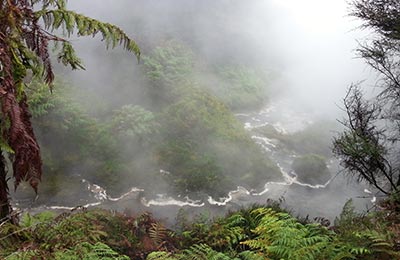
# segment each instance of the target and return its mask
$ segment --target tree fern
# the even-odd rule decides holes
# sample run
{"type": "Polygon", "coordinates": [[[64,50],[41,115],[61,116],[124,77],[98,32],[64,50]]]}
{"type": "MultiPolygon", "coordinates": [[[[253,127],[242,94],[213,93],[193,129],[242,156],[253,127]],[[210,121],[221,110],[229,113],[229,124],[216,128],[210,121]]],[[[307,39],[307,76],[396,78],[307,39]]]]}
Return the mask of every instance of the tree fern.
{"type": "MultiPolygon", "coordinates": [[[[94,19],[63,8],[56,9],[43,9],[36,12],[35,14],[37,18],[42,18],[47,30],[55,30],[61,28],[65,29],[69,37],[75,30],[78,36],[95,36],[99,33],[101,35],[103,40],[106,44],[107,48],[111,47],[113,48],[120,44],[126,50],[134,53],[139,59],[140,55],[140,50],[136,42],[129,38],[123,30],[116,26],[108,23],[104,23],[94,19]]],[[[63,48],[61,57],[70,55],[74,57],[73,49],[71,45],[64,40],[60,40],[63,44],[63,48]]],[[[65,59],[61,58],[64,64],[67,63],[73,67],[75,66],[79,67],[79,60],[73,59],[71,64],[71,59],[65,59]]],[[[59,40],[56,38],[53,40],[59,40]]]]}

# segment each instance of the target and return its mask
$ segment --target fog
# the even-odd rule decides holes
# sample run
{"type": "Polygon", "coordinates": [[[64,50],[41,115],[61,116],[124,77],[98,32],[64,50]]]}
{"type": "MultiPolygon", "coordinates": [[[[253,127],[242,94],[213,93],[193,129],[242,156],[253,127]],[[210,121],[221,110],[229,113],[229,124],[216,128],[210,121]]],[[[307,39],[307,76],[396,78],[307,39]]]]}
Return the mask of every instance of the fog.
{"type": "MultiPolygon", "coordinates": [[[[87,1],[69,0],[67,8],[94,18],[112,23],[120,27],[139,44],[143,58],[138,62],[135,57],[119,48],[107,51],[99,36],[95,39],[72,36],[70,40],[76,48],[85,65],[85,71],[72,71],[57,65],[59,78],[92,94],[80,98],[91,116],[109,117],[111,112],[126,104],[138,104],[150,111],[164,110],[159,100],[147,98],[145,92],[152,87],[143,68],[146,59],[156,47],[175,40],[191,49],[196,60],[198,87],[203,88],[218,83],[211,70],[223,66],[240,64],[262,72],[267,77],[269,97],[264,106],[248,111],[234,111],[236,117],[250,133],[251,137],[276,164],[282,173],[281,180],[272,179],[265,185],[258,183],[256,187],[241,188],[220,198],[208,197],[208,204],[214,209],[221,205],[232,207],[245,205],[244,201],[249,203],[264,202],[269,198],[276,199],[283,198],[287,200],[287,206],[293,208],[300,214],[322,215],[332,218],[339,213],[346,199],[360,197],[365,186],[358,186],[342,177],[336,178],[337,163],[327,157],[332,179],[313,185],[299,181],[290,174],[293,158],[300,157],[299,153],[280,151],[280,146],[256,131],[270,124],[281,134],[293,134],[308,127],[320,119],[334,122],[342,117],[341,103],[349,86],[354,82],[362,81],[373,82],[373,74],[362,61],[356,57],[357,40],[369,35],[367,31],[359,30],[360,23],[349,16],[348,4],[344,1],[316,0],[254,0],[250,1],[228,0],[123,0],[115,1],[107,0],[87,1]],[[328,205],[323,205],[334,197],[338,199],[328,205]],[[99,110],[99,104],[105,105],[99,110]]],[[[127,191],[129,187],[138,186],[135,192],[144,190],[163,193],[162,201],[136,194],[135,206],[141,199],[142,205],[159,205],[166,201],[175,201],[175,207],[185,194],[178,198],[163,194],[168,191],[168,183],[153,185],[152,181],[163,182],[160,178],[147,177],[150,168],[164,174],[170,174],[168,168],[160,169],[140,147],[132,147],[128,141],[120,149],[125,155],[141,162],[135,162],[135,176],[124,180],[119,195],[127,191]]],[[[231,149],[239,154],[240,150],[217,140],[201,142],[198,149],[200,153],[212,147],[221,153],[214,157],[226,161],[225,150],[231,149]]],[[[330,138],[338,126],[324,125],[330,137],[325,137],[323,150],[329,150],[330,138]]],[[[69,169],[71,176],[81,176],[87,169],[84,164],[69,169]]],[[[207,200],[200,196],[198,201],[186,200],[185,204],[200,208],[207,200]]],[[[86,202],[74,201],[80,196],[73,196],[67,207],[86,202]]],[[[158,138],[156,142],[170,141],[166,135],[158,138]]],[[[50,139],[44,131],[38,130],[40,137],[50,139]]],[[[365,201],[358,201],[359,208],[365,207],[365,201]]],[[[228,161],[219,164],[225,166],[233,163],[228,161]]],[[[113,199],[104,195],[101,200],[113,199]]],[[[239,178],[246,173],[236,173],[239,178]]],[[[119,207],[129,207],[129,202],[119,207]]],[[[164,210],[157,208],[157,214],[164,210]]],[[[84,190],[87,180],[82,183],[84,190]]]]}
{"type": "MultiPolygon", "coordinates": [[[[196,50],[209,60],[225,60],[232,62],[259,64],[267,70],[271,70],[278,75],[275,83],[281,93],[285,93],[289,97],[296,97],[296,103],[307,109],[316,110],[335,116],[348,87],[352,83],[370,78],[372,73],[361,60],[356,57],[355,50],[358,46],[357,40],[362,40],[368,33],[359,29],[360,23],[348,15],[349,7],[346,1],[302,1],[288,0],[252,1],[244,3],[243,1],[168,1],[110,1],[92,2],[70,1],[68,5],[71,9],[105,21],[109,21],[121,27],[140,44],[144,55],[161,39],[167,39],[177,35],[184,40],[190,40],[196,50]],[[135,24],[140,24],[145,31],[137,31],[135,24]]],[[[108,74],[112,65],[102,60],[100,67],[94,56],[104,55],[99,48],[96,41],[77,38],[72,41],[78,46],[88,71],[75,73],[72,77],[78,77],[79,81],[95,77],[102,81],[101,75],[108,74]]],[[[98,83],[90,84],[99,88],[98,83]]]]}

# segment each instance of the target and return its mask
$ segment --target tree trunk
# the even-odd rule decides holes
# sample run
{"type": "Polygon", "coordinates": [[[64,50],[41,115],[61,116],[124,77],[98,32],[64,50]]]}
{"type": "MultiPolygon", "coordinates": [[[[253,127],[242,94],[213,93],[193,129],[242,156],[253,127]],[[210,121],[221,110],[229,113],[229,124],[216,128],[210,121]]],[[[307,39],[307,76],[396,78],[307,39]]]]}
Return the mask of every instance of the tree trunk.
{"type": "Polygon", "coordinates": [[[5,161],[3,156],[0,151],[0,223],[2,223],[8,220],[11,220],[11,212],[12,210],[9,199],[9,195],[8,191],[9,191],[7,183],[7,175],[5,161]]]}

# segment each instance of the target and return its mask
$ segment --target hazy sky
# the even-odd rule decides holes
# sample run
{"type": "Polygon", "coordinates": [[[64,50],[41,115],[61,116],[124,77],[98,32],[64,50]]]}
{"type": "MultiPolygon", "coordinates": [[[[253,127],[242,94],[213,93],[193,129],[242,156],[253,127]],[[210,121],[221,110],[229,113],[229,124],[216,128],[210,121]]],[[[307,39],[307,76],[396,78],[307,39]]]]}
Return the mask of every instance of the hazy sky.
{"type": "Polygon", "coordinates": [[[347,87],[353,82],[357,82],[371,77],[371,72],[361,59],[356,58],[355,50],[358,45],[357,41],[367,34],[359,29],[360,22],[349,16],[349,6],[345,0],[272,0],[273,6],[259,1],[259,6],[254,7],[255,17],[262,17],[260,13],[268,8],[273,9],[272,16],[261,18],[272,24],[273,38],[276,55],[283,60],[284,66],[282,71],[291,88],[292,93],[306,104],[315,104],[314,109],[322,107],[334,112],[341,103],[347,87]]]}
{"type": "Polygon", "coordinates": [[[311,33],[328,34],[332,31],[338,30],[340,27],[337,25],[342,25],[345,21],[344,17],[347,15],[347,10],[348,6],[345,0],[301,0],[303,1],[295,0],[271,0],[275,5],[287,11],[292,17],[295,22],[297,22],[298,27],[311,33]]]}

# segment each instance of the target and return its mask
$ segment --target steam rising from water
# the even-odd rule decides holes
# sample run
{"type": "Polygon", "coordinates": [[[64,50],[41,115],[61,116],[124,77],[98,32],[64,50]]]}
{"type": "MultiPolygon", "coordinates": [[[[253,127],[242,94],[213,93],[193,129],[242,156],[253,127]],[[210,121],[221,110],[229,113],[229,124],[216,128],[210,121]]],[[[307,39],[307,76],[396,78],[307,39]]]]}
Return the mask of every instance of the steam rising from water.
{"type": "MultiPolygon", "coordinates": [[[[140,43],[145,42],[141,46],[144,56],[152,49],[151,44],[165,38],[179,36],[184,42],[188,37],[193,43],[193,48],[206,60],[257,65],[271,71],[276,75],[275,90],[279,95],[289,97],[292,107],[300,111],[317,110],[334,117],[340,112],[336,104],[340,104],[348,86],[353,82],[357,82],[371,76],[363,62],[355,58],[354,49],[358,48],[356,40],[367,34],[356,30],[359,24],[347,15],[347,1],[313,0],[300,1],[294,0],[256,0],[252,1],[224,0],[217,1],[205,0],[200,1],[194,0],[181,1],[177,0],[140,0],[130,1],[122,0],[117,2],[106,0],[98,1],[95,6],[90,2],[69,0],[70,8],[97,18],[115,23],[123,28],[140,43]],[[137,31],[137,24],[145,28],[145,32],[137,31]]],[[[107,60],[96,58],[105,56],[95,42],[78,39],[72,41],[78,46],[79,52],[86,64],[87,72],[74,72],[72,80],[83,85],[91,86],[110,99],[118,99],[117,91],[109,85],[109,71],[120,70],[135,76],[136,67],[132,65],[127,71],[127,63],[121,58],[121,64],[107,64],[107,60]]]]}
{"type": "MultiPolygon", "coordinates": [[[[322,216],[333,219],[340,211],[343,204],[348,198],[367,195],[365,199],[357,199],[358,209],[368,204],[368,197],[375,203],[375,198],[372,193],[361,185],[348,183],[344,185],[344,180],[334,175],[325,183],[314,185],[298,181],[296,173],[292,172],[288,173],[290,162],[295,156],[291,154],[282,155],[277,153],[279,148],[269,139],[261,136],[254,135],[253,140],[261,146],[269,156],[275,160],[282,174],[283,181],[277,182],[267,182],[262,190],[249,190],[241,186],[229,192],[226,197],[216,198],[206,195],[203,199],[193,200],[187,196],[183,198],[171,196],[167,194],[161,194],[148,198],[144,188],[133,187],[127,192],[117,197],[109,196],[105,189],[86,180],[82,180],[88,192],[87,201],[82,207],[91,207],[98,206],[123,210],[127,207],[135,209],[140,208],[144,210],[156,212],[157,216],[175,219],[177,208],[201,209],[215,214],[219,214],[227,209],[238,208],[255,203],[264,203],[270,199],[280,200],[284,199],[286,208],[293,209],[299,214],[307,214],[313,216],[322,216]],[[321,204],[321,200],[326,201],[331,198],[330,204],[321,204]],[[335,200],[331,201],[334,196],[335,200]]],[[[283,107],[277,110],[273,109],[278,104],[273,104],[257,113],[240,114],[236,115],[245,119],[244,127],[250,131],[254,129],[268,124],[280,126],[285,133],[304,127],[308,124],[301,120],[303,113],[297,116],[283,107]],[[295,126],[290,123],[279,122],[275,114],[282,112],[292,115],[292,121],[303,122],[295,126]]],[[[77,207],[68,207],[61,205],[49,205],[31,209],[36,212],[44,209],[59,210],[72,210],[77,207]]],[[[331,161],[330,166],[334,173],[337,169],[335,161],[331,161]]]]}
{"type": "MultiPolygon", "coordinates": [[[[154,44],[177,34],[183,40],[190,38],[193,49],[210,63],[233,63],[254,64],[273,73],[274,79],[270,90],[275,94],[272,104],[255,113],[237,113],[237,118],[243,121],[245,129],[249,131],[268,125],[273,126],[279,133],[292,133],[303,129],[319,117],[340,118],[338,106],[350,83],[370,76],[361,61],[354,59],[353,51],[357,46],[355,39],[361,36],[353,30],[359,25],[346,16],[346,1],[316,0],[257,0],[251,1],[229,0],[161,0],[87,1],[69,0],[69,8],[95,18],[117,24],[141,44],[143,55],[148,54],[154,44]],[[146,32],[137,31],[137,25],[146,32]]],[[[278,148],[274,140],[252,133],[252,139],[279,164],[284,182],[267,182],[262,190],[249,190],[240,186],[222,198],[214,198],[207,195],[199,200],[187,198],[174,198],[165,193],[150,198],[143,187],[135,187],[118,197],[112,197],[100,186],[83,180],[89,195],[83,207],[100,206],[122,208],[144,208],[148,210],[163,207],[190,207],[198,209],[233,208],[253,203],[264,203],[268,198],[278,199],[284,196],[286,206],[295,209],[297,213],[333,217],[338,214],[346,199],[364,194],[364,188],[347,181],[340,177],[333,176],[328,182],[315,185],[299,182],[296,175],[291,173],[289,167],[294,155],[289,153],[284,159],[276,152],[278,148]]],[[[78,39],[71,40],[77,46],[79,55],[83,58],[87,70],[65,75],[66,79],[81,87],[95,89],[98,94],[118,105],[135,102],[137,84],[142,84],[139,77],[140,71],[133,58],[129,58],[117,50],[106,54],[95,41],[78,39]],[[118,62],[110,63],[108,54],[119,56],[118,62]]],[[[60,205],[47,208],[62,210],[74,209],[60,205]]],[[[364,201],[359,200],[359,208],[365,205],[364,201]]],[[[161,169],[160,174],[169,174],[161,169]]],[[[333,173],[337,166],[332,164],[333,173]]]]}

